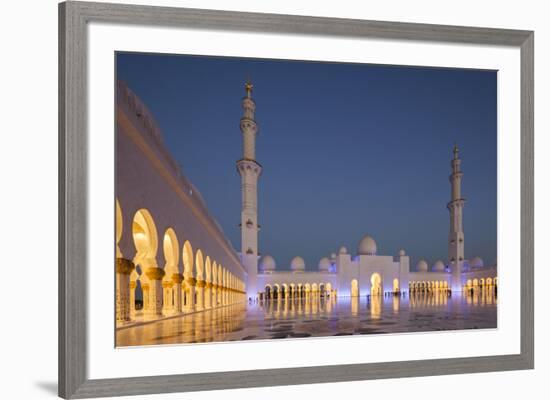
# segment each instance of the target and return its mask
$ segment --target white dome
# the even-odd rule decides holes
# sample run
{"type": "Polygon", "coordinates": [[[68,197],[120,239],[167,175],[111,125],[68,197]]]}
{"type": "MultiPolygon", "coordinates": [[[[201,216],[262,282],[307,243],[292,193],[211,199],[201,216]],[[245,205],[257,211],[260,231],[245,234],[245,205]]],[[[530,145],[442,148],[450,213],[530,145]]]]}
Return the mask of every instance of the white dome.
{"type": "Polygon", "coordinates": [[[349,253],[348,252],[346,247],[345,246],[341,246],[343,247],[340,247],[339,252],[337,252],[341,255],[349,253]]]}
{"type": "Polygon", "coordinates": [[[291,270],[294,271],[304,271],[305,269],[305,262],[303,258],[298,256],[296,257],[294,257],[291,262],[291,270]]]}
{"type": "Polygon", "coordinates": [[[263,271],[272,271],[276,269],[276,265],[275,261],[273,257],[269,255],[266,255],[261,258],[260,263],[260,269],[263,271]]]}
{"type": "Polygon", "coordinates": [[[445,268],[445,264],[440,260],[437,260],[432,267],[432,271],[437,272],[444,272],[445,268]]]}
{"type": "Polygon", "coordinates": [[[367,235],[365,235],[361,240],[359,243],[357,253],[360,255],[376,255],[377,249],[377,245],[375,241],[371,236],[367,235]]]}
{"type": "Polygon", "coordinates": [[[329,271],[331,264],[330,260],[326,257],[324,257],[320,259],[318,266],[319,271],[329,271]]]}
{"type": "Polygon", "coordinates": [[[400,255],[398,256],[405,256],[406,254],[406,253],[404,249],[400,249],[398,254],[400,255]]]}
{"type": "Polygon", "coordinates": [[[331,253],[330,258],[330,260],[335,261],[336,259],[336,255],[335,253],[331,253]]]}
{"type": "Polygon", "coordinates": [[[475,268],[482,268],[484,267],[484,263],[482,259],[479,257],[477,256],[475,257],[469,261],[470,267],[475,268]]]}
{"type": "Polygon", "coordinates": [[[428,270],[428,265],[426,261],[425,260],[421,260],[417,263],[416,270],[419,272],[427,272],[428,270]]]}

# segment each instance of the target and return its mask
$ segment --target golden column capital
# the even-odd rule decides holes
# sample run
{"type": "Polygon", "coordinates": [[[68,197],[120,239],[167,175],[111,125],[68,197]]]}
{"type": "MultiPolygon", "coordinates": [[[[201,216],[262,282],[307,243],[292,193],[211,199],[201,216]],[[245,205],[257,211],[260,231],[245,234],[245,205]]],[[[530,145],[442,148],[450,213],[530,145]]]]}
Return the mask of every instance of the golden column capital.
{"type": "Polygon", "coordinates": [[[159,268],[150,268],[145,271],[146,276],[151,280],[160,280],[165,276],[165,272],[163,269],[159,268]]]}
{"type": "Polygon", "coordinates": [[[206,286],[206,282],[203,280],[198,280],[196,283],[197,287],[204,288],[206,286]]]}
{"type": "Polygon", "coordinates": [[[126,275],[130,275],[133,270],[134,270],[135,266],[133,262],[124,258],[116,258],[116,272],[122,274],[126,275]]]}
{"type": "Polygon", "coordinates": [[[186,283],[191,286],[195,286],[197,282],[195,278],[191,277],[187,277],[185,280],[186,283]]]}
{"type": "Polygon", "coordinates": [[[184,280],[184,279],[183,275],[178,273],[179,274],[174,274],[172,275],[172,279],[173,283],[177,284],[181,284],[184,280]]]}

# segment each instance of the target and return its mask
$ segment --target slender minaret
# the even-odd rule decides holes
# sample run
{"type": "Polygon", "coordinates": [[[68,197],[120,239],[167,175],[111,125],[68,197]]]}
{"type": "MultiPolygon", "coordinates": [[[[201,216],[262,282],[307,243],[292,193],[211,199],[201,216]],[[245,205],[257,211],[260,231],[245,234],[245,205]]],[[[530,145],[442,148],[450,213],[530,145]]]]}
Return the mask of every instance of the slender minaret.
{"type": "Polygon", "coordinates": [[[447,204],[450,214],[449,251],[449,263],[452,275],[451,284],[452,290],[457,291],[461,290],[462,286],[461,276],[464,260],[464,236],[462,219],[463,215],[463,209],[465,201],[461,196],[461,182],[463,174],[460,168],[461,164],[458,147],[455,145],[453,149],[453,158],[451,162],[452,172],[449,178],[451,185],[451,201],[447,204]]]}
{"type": "Polygon", "coordinates": [[[262,170],[262,166],[255,160],[255,142],[258,131],[258,127],[254,119],[255,108],[255,104],[251,97],[253,86],[249,81],[245,84],[246,94],[242,101],[243,115],[240,121],[240,128],[243,139],[243,157],[237,161],[237,170],[241,177],[242,204],[241,215],[241,260],[248,272],[247,283],[247,297],[255,298],[258,294],[257,285],[258,261],[258,236],[259,226],[257,220],[257,182],[262,170]]]}

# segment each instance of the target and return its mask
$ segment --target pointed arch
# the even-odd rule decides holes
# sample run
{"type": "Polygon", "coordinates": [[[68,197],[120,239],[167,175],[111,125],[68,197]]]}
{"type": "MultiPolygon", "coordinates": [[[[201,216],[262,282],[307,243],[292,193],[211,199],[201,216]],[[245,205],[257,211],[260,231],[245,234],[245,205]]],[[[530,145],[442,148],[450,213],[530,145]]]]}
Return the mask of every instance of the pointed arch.
{"type": "Polygon", "coordinates": [[[184,243],[182,253],[182,258],[185,278],[189,278],[194,276],[193,272],[194,266],[194,256],[193,249],[188,239],[184,243]]]}
{"type": "Polygon", "coordinates": [[[122,259],[123,255],[120,249],[119,244],[122,237],[123,229],[123,219],[122,210],[118,199],[116,199],[116,212],[115,220],[116,242],[116,257],[122,259]]]}
{"type": "Polygon", "coordinates": [[[158,236],[156,226],[153,217],[147,209],[142,208],[135,213],[132,225],[132,232],[136,253],[134,260],[134,264],[143,264],[144,267],[156,267],[156,258],[158,246],[158,236]]]}
{"type": "Polygon", "coordinates": [[[179,245],[177,237],[175,232],[172,228],[168,228],[164,234],[163,243],[163,250],[165,261],[165,271],[174,274],[180,273],[179,268],[179,245]]]}

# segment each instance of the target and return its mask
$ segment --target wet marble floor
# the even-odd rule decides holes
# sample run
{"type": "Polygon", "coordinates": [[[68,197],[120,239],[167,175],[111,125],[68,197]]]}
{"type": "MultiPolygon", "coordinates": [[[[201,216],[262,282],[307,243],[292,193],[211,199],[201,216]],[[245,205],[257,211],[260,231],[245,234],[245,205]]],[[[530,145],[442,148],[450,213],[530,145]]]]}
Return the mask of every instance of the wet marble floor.
{"type": "Polygon", "coordinates": [[[483,294],[467,296],[454,293],[451,297],[443,293],[429,294],[423,293],[411,297],[377,296],[369,299],[365,296],[358,298],[336,298],[328,299],[320,298],[271,300],[254,304],[238,304],[144,324],[116,329],[117,347],[147,345],[275,339],[370,334],[497,328],[497,300],[493,295],[483,294]]]}

